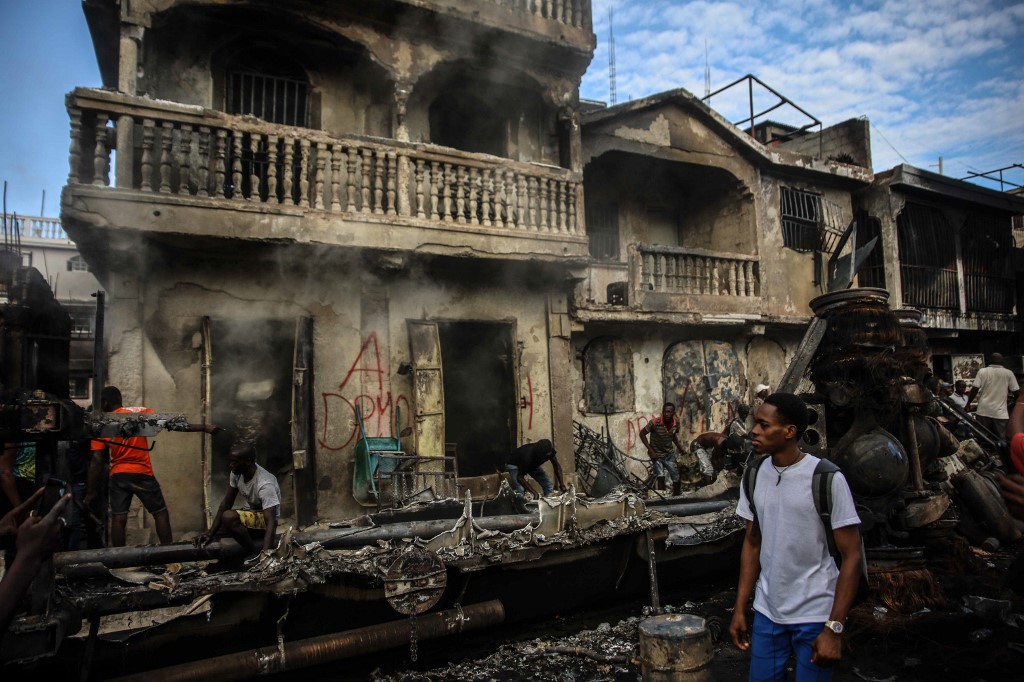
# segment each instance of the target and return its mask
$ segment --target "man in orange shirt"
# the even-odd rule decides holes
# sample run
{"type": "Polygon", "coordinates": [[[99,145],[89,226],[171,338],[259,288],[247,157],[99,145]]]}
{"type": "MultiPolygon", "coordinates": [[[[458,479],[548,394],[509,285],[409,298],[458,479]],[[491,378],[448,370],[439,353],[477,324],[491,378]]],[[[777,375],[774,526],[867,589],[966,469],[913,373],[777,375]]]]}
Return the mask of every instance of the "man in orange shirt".
{"type": "MultiPolygon", "coordinates": [[[[164,500],[160,486],[155,477],[150,459],[148,441],[144,436],[126,438],[94,439],[91,443],[93,458],[90,468],[88,490],[85,502],[88,507],[98,490],[107,454],[111,462],[109,491],[111,514],[111,546],[125,546],[127,516],[132,496],[137,496],[145,508],[153,517],[160,544],[168,544],[173,541],[168,509],[164,500]]],[[[121,392],[115,386],[107,386],[101,392],[101,407],[104,412],[125,413],[154,413],[151,409],[144,407],[124,407],[121,392]]],[[[190,426],[187,431],[211,433],[219,432],[221,428],[208,424],[190,426]]]]}

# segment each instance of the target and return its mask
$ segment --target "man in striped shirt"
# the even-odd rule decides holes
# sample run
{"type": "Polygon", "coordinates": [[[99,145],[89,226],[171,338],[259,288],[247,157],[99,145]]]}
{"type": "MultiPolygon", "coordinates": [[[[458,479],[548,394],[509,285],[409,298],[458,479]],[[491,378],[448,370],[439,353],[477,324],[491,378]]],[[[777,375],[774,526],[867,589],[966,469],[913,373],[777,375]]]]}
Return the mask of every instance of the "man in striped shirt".
{"type": "Polygon", "coordinates": [[[665,490],[665,476],[673,482],[673,495],[680,495],[680,481],[678,465],[676,461],[676,453],[682,454],[683,449],[678,439],[679,423],[676,417],[674,403],[666,402],[663,406],[662,414],[648,422],[639,433],[639,438],[647,450],[659,479],[659,490],[665,490]]]}

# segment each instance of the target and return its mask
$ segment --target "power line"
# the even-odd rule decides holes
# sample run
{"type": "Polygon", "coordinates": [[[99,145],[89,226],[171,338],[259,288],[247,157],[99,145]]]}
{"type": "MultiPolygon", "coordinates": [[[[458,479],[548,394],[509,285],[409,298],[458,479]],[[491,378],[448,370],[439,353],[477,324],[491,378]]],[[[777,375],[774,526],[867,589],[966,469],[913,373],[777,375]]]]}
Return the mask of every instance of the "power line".
{"type": "Polygon", "coordinates": [[[910,165],[910,163],[895,147],[885,136],[882,132],[879,126],[876,123],[870,122],[871,127],[877,131],[879,135],[890,147],[906,164],[910,165]]]}

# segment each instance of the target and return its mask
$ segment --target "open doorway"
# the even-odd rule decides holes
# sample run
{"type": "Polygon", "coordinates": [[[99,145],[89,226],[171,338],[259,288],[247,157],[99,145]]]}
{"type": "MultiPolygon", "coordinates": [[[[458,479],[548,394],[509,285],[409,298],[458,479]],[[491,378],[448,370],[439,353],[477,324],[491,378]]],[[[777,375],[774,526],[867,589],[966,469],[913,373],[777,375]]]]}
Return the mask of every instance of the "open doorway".
{"type": "Polygon", "coordinates": [[[509,453],[515,446],[518,427],[515,378],[516,356],[513,324],[509,322],[446,321],[437,323],[443,371],[445,442],[455,447],[460,476],[484,475],[494,473],[497,456],[509,453]]]}
{"type": "Polygon", "coordinates": [[[292,475],[292,442],[290,425],[292,410],[292,370],[295,342],[295,320],[210,320],[211,365],[210,372],[210,399],[211,421],[227,430],[213,439],[210,463],[209,498],[214,510],[227,489],[229,451],[234,445],[254,444],[258,463],[278,478],[282,494],[281,516],[294,517],[295,503],[290,479],[292,475]]]}

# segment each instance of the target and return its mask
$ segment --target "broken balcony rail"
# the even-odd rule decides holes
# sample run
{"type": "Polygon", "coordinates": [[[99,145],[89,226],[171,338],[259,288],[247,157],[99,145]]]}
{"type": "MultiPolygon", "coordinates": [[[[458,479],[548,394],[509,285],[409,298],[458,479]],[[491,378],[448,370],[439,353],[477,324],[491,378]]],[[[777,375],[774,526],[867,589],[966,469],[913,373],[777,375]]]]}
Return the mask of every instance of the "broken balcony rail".
{"type": "Polygon", "coordinates": [[[709,251],[700,249],[651,245],[630,246],[631,272],[637,273],[639,286],[634,288],[651,291],[692,295],[748,297],[760,296],[759,261],[756,256],[709,251]]]}
{"type": "Polygon", "coordinates": [[[565,169],[464,152],[433,145],[357,136],[335,137],[321,131],[267,123],[251,117],[231,115],[199,107],[97,90],[79,88],[67,98],[71,132],[68,185],[111,186],[111,159],[116,140],[129,139],[132,147],[116,154],[113,186],[154,196],[179,196],[240,205],[281,206],[353,217],[378,216],[390,222],[466,227],[484,230],[508,230],[543,238],[585,241],[580,175],[565,169]]]}

